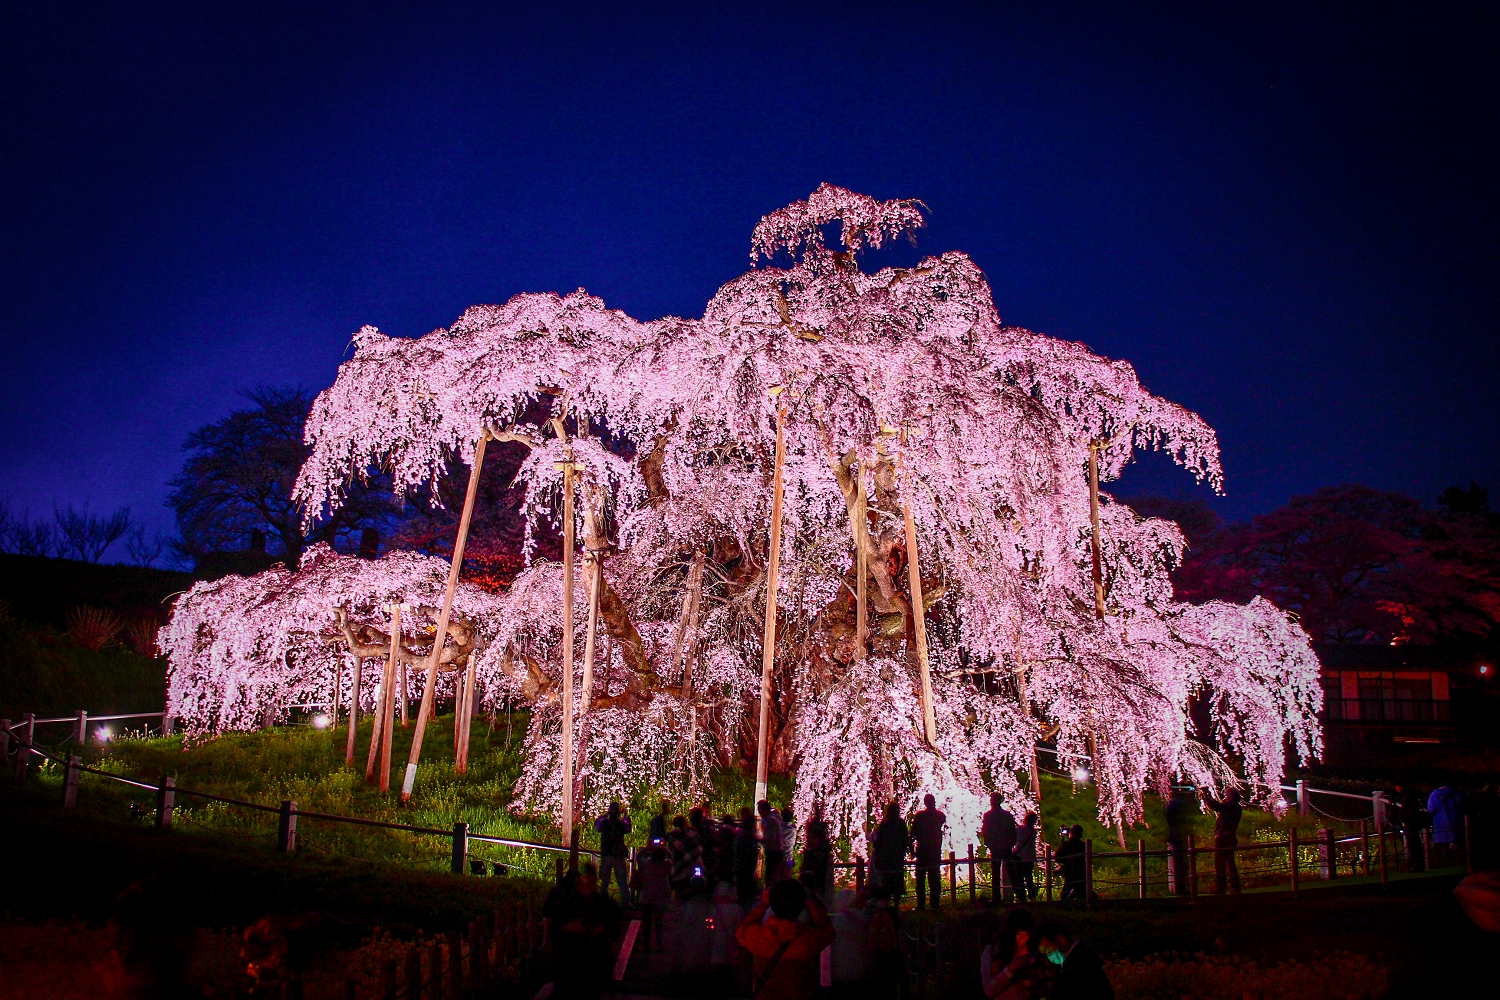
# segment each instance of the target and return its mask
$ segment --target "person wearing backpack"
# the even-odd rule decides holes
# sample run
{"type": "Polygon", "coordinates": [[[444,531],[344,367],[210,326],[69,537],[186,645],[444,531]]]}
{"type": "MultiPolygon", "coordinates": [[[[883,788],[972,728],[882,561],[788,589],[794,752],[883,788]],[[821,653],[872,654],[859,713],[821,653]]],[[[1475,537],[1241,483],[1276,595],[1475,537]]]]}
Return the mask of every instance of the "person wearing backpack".
{"type": "Polygon", "coordinates": [[[820,990],[820,954],[834,942],[836,934],[826,911],[816,898],[808,895],[801,882],[794,879],[781,879],[765,890],[758,905],[747,914],[736,931],[736,939],[754,958],[752,994],[753,1000],[812,1000],[820,990]]]}

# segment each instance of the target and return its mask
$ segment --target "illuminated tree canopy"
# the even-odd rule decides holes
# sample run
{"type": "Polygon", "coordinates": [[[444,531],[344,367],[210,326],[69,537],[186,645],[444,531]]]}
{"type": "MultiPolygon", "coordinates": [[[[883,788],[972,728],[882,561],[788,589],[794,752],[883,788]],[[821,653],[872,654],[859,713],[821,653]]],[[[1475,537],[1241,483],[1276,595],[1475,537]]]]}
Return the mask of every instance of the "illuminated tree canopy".
{"type": "MultiPolygon", "coordinates": [[[[1139,448],[1163,450],[1201,482],[1222,483],[1216,435],[1195,413],[1146,392],[1129,364],[999,321],[985,275],[961,252],[866,274],[858,255],[923,225],[920,202],[880,201],[824,184],[806,200],[765,216],[752,235],[752,269],[719,290],[698,319],[635,320],[584,292],[527,295],[467,310],[452,327],[409,340],[362,328],[333,386],[318,396],[306,427],[311,453],[296,486],[309,517],[337,507],[353,481],[383,473],[402,490],[430,489],[452,456],[470,456],[481,433],[531,449],[519,473],[529,527],[559,519],[563,460],[583,466],[577,510],[585,551],[604,554],[600,656],[591,704],[579,704],[579,792],[587,805],[646,788],[683,794],[741,756],[758,692],[777,411],[783,409],[785,495],[773,702],[774,766],[795,773],[797,806],[805,816],[819,802],[838,830],[856,837],[879,804],[935,793],[958,829],[971,828],[992,788],[1019,808],[1031,803],[1025,780],[1037,740],[1053,741],[1062,760],[1087,761],[1098,786],[1101,819],[1127,824],[1141,818],[1141,794],[1181,776],[1219,788],[1237,772],[1255,800],[1275,803],[1288,745],[1302,758],[1320,753],[1318,663],[1296,621],[1267,603],[1175,603],[1168,575],[1186,548],[1175,523],[1140,517],[1102,493],[1099,511],[1104,617],[1095,610],[1088,460],[1095,447],[1101,481],[1117,478],[1139,448]],[[934,686],[935,746],[922,732],[904,520],[913,517],[934,686]],[[869,648],[857,648],[858,550],[867,566],[869,648]],[[1208,698],[1213,730],[1196,732],[1188,710],[1192,697],[1208,698]],[[541,400],[551,419],[527,422],[541,400]]],[[[553,814],[560,804],[558,748],[562,571],[536,559],[505,593],[468,601],[483,706],[525,703],[534,707],[517,807],[553,814]]],[[[348,593],[332,585],[302,618],[257,595],[286,583],[273,573],[194,621],[198,640],[173,640],[174,707],[204,729],[235,725],[237,717],[194,715],[185,675],[206,679],[260,663],[295,684],[288,648],[326,649],[325,640],[291,636],[331,633],[348,593]],[[208,636],[264,605],[263,640],[220,650],[208,636]]],[[[435,568],[398,553],[381,572],[429,595],[435,568]]],[[[585,628],[587,573],[579,575],[574,606],[585,628]]],[[[178,617],[200,601],[199,586],[179,604],[178,617]]]]}

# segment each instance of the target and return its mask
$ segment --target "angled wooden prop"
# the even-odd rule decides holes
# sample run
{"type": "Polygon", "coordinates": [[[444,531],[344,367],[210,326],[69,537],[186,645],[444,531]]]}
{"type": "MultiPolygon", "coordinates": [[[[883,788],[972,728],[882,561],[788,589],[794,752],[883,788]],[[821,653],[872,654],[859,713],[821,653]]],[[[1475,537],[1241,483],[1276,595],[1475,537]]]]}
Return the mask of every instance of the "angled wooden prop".
{"type": "Polygon", "coordinates": [[[909,589],[912,603],[913,629],[919,665],[921,704],[924,738],[931,748],[936,748],[936,726],[925,618],[925,604],[921,583],[916,530],[910,503],[903,503],[907,549],[909,589]]]}
{"type": "Polygon", "coordinates": [[[854,538],[856,549],[856,660],[863,661],[868,656],[868,613],[867,609],[868,543],[867,501],[864,489],[864,473],[862,464],[857,458],[852,467],[855,476],[856,488],[854,538]]]}
{"type": "Polygon", "coordinates": [[[756,782],[754,796],[756,803],[766,798],[768,780],[769,756],[769,718],[776,635],[776,615],[783,498],[783,478],[785,409],[782,386],[769,390],[777,399],[777,422],[773,478],[773,495],[768,560],[767,597],[763,644],[763,654],[758,733],[756,782]]]}
{"type": "Polygon", "coordinates": [[[355,762],[356,742],[359,714],[359,700],[362,683],[363,659],[351,653],[351,675],[349,729],[346,748],[346,766],[353,767],[355,762]]]}
{"type": "Polygon", "coordinates": [[[575,476],[579,466],[571,460],[571,453],[568,461],[556,464],[564,473],[563,496],[563,517],[564,525],[563,556],[564,574],[563,593],[562,696],[561,700],[563,745],[561,802],[563,807],[561,829],[566,840],[575,832],[575,803],[573,747],[574,727],[573,682],[574,650],[573,603],[575,531],[573,495],[575,476]]]}
{"type": "Polygon", "coordinates": [[[381,724],[383,743],[381,751],[381,766],[379,788],[382,793],[389,792],[395,719],[396,671],[405,669],[399,660],[401,617],[401,604],[393,604],[389,606],[392,617],[390,653],[386,667],[382,701],[381,724]]]}
{"type": "Polygon", "coordinates": [[[580,712],[580,718],[587,715],[590,709],[593,695],[599,604],[601,597],[603,552],[589,552],[586,558],[586,572],[588,576],[588,621],[586,629],[580,712]]]}
{"type": "Polygon", "coordinates": [[[1090,515],[1092,531],[1091,536],[1092,578],[1094,589],[1095,607],[1097,619],[1102,622],[1105,617],[1105,600],[1102,580],[1099,518],[1098,463],[1100,449],[1103,442],[1096,440],[1089,444],[1090,515]]]}
{"type": "Polygon", "coordinates": [[[433,709],[438,665],[450,622],[453,602],[478,490],[485,448],[489,435],[487,430],[481,430],[476,443],[474,457],[454,549],[448,580],[430,655],[423,692],[407,766],[402,785],[401,799],[403,803],[410,801],[426,726],[433,709]]]}

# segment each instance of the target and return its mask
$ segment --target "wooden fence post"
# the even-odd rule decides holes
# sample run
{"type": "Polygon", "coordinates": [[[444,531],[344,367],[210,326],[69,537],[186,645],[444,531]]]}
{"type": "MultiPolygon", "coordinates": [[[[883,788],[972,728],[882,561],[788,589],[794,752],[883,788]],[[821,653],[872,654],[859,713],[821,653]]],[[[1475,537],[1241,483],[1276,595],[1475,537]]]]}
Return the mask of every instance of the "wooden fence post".
{"type": "Polygon", "coordinates": [[[1371,873],[1371,865],[1368,824],[1367,820],[1360,820],[1361,854],[1363,875],[1368,878],[1371,873]]]}
{"type": "Polygon", "coordinates": [[[32,741],[29,735],[24,732],[20,739],[15,761],[13,779],[15,784],[24,786],[29,774],[30,761],[32,746],[32,741]]]}
{"type": "Polygon", "coordinates": [[[174,734],[176,726],[176,722],[175,717],[170,714],[164,713],[161,728],[161,736],[170,736],[174,734]]]}
{"type": "Polygon", "coordinates": [[[407,1000],[421,1000],[422,994],[422,973],[421,952],[419,948],[413,947],[407,953],[405,960],[405,966],[407,986],[407,1000]]]}
{"type": "Polygon", "coordinates": [[[463,946],[463,935],[459,932],[450,930],[447,934],[449,978],[453,996],[457,998],[463,997],[463,964],[462,960],[463,946]]]}
{"type": "Polygon", "coordinates": [[[957,869],[956,854],[951,849],[948,853],[949,869],[949,880],[950,900],[953,905],[957,906],[957,884],[956,875],[957,869]]]}
{"type": "Polygon", "coordinates": [[[429,989],[432,1000],[443,1000],[444,995],[443,984],[443,947],[441,941],[435,939],[428,948],[429,989]]]}
{"type": "Polygon", "coordinates": [[[1053,864],[1052,849],[1050,843],[1044,843],[1044,849],[1045,869],[1044,873],[1045,895],[1047,902],[1053,901],[1053,864]]]}
{"type": "Polygon", "coordinates": [[[1319,879],[1324,880],[1333,880],[1336,876],[1336,845],[1331,828],[1321,828],[1318,833],[1319,847],[1319,879]]]}
{"type": "Polygon", "coordinates": [[[1291,890],[1294,896],[1298,895],[1300,887],[1297,828],[1294,826],[1289,829],[1288,836],[1289,859],[1291,882],[1291,890]]]}
{"type": "Polygon", "coordinates": [[[1084,897],[1085,909],[1090,909],[1092,905],[1093,887],[1093,876],[1092,865],[1093,855],[1091,839],[1084,839],[1084,897]]]}
{"type": "Polygon", "coordinates": [[[173,822],[173,818],[175,794],[175,779],[170,776],[163,776],[157,792],[156,827],[157,831],[166,831],[171,829],[173,822]]]}
{"type": "Polygon", "coordinates": [[[278,844],[277,848],[279,853],[289,853],[296,850],[296,816],[297,802],[290,800],[284,800],[280,803],[278,827],[278,844]]]}
{"type": "Polygon", "coordinates": [[[87,727],[88,713],[84,710],[80,710],[77,714],[77,721],[75,735],[76,742],[81,746],[87,745],[87,727]]]}
{"type": "Polygon", "coordinates": [[[1298,779],[1296,783],[1296,790],[1298,814],[1304,816],[1311,814],[1311,808],[1310,797],[1306,785],[1305,779],[1298,779]]]}
{"type": "Polygon", "coordinates": [[[452,874],[461,875],[465,873],[467,858],[468,834],[468,823],[460,821],[454,823],[452,838],[452,850],[450,868],[452,874]]]}
{"type": "Polygon", "coordinates": [[[1189,833],[1187,853],[1188,869],[1187,874],[1190,900],[1195,902],[1198,895],[1197,858],[1196,836],[1189,833]]]}
{"type": "Polygon", "coordinates": [[[968,878],[969,888],[969,896],[971,904],[975,902],[977,897],[976,874],[976,868],[974,854],[974,845],[970,842],[967,849],[968,878]]]}
{"type": "Polygon", "coordinates": [[[62,804],[64,808],[72,808],[76,806],[77,793],[80,773],[81,758],[75,755],[70,755],[67,760],[64,777],[62,804]]]}
{"type": "Polygon", "coordinates": [[[469,935],[470,957],[470,975],[474,996],[482,995],[486,987],[486,972],[484,958],[484,944],[479,922],[475,920],[470,922],[469,935]]]}
{"type": "Polygon", "coordinates": [[[1138,898],[1143,899],[1147,898],[1146,852],[1143,839],[1138,839],[1137,851],[1138,861],[1138,898]]]}

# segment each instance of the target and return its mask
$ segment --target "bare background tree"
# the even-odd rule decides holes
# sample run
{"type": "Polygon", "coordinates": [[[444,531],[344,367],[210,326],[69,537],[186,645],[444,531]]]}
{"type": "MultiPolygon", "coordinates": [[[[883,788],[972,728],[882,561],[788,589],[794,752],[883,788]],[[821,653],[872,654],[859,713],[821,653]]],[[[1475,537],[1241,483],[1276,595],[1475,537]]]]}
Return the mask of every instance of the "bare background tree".
{"type": "Polygon", "coordinates": [[[98,517],[91,513],[86,504],[81,512],[71,505],[55,509],[54,516],[57,532],[57,549],[59,557],[72,558],[91,563],[98,563],[106,551],[132,528],[132,521],[129,507],[120,508],[107,517],[98,517]]]}

